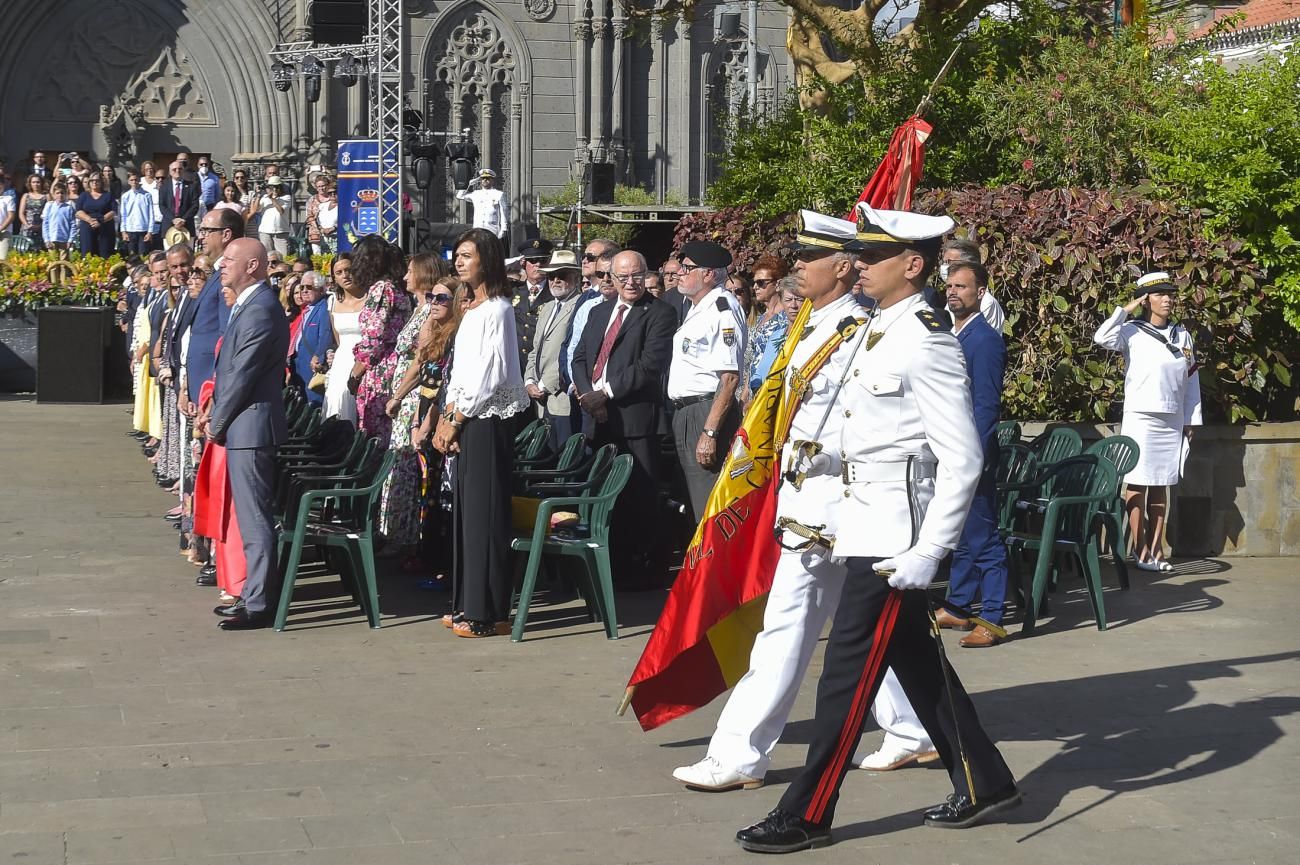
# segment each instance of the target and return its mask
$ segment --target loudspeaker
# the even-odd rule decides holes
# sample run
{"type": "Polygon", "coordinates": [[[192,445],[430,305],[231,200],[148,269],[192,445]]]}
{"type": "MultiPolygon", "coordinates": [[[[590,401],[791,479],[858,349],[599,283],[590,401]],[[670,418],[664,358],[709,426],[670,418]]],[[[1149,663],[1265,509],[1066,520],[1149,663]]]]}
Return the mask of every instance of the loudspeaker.
{"type": "Polygon", "coordinates": [[[316,0],[311,4],[312,30],[313,41],[321,44],[342,45],[362,43],[366,29],[367,4],[362,0],[316,0]]]}
{"type": "Polygon", "coordinates": [[[590,173],[590,180],[588,186],[588,204],[614,204],[615,172],[615,165],[611,163],[591,163],[589,167],[590,173]]]}
{"type": "Polygon", "coordinates": [[[108,360],[114,317],[114,310],[94,307],[48,307],[39,311],[37,343],[37,403],[104,403],[109,366],[108,360]]]}

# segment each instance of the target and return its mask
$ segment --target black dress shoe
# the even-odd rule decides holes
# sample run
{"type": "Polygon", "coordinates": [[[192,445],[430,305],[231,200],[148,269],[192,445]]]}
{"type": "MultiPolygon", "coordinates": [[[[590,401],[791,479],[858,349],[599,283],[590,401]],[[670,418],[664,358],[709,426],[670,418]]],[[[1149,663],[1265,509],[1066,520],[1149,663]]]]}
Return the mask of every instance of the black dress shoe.
{"type": "Polygon", "coordinates": [[[214,563],[209,562],[202,565],[200,572],[201,575],[209,575],[215,577],[216,575],[216,567],[214,563]]]}
{"type": "Polygon", "coordinates": [[[270,626],[272,622],[270,615],[266,612],[256,613],[248,613],[242,606],[236,615],[219,622],[219,627],[224,631],[236,631],[262,629],[270,626]]]}
{"type": "Polygon", "coordinates": [[[996,793],[979,797],[977,803],[972,803],[965,793],[952,793],[944,803],[929,809],[924,813],[924,824],[930,827],[956,829],[967,828],[981,823],[999,812],[1012,809],[1020,805],[1022,801],[1021,794],[1015,785],[1011,784],[996,793]]]}
{"type": "Polygon", "coordinates": [[[751,852],[774,853],[787,853],[827,846],[831,843],[830,826],[821,827],[778,808],[771,811],[765,820],[737,832],[736,839],[742,848],[751,852]]]}
{"type": "Polygon", "coordinates": [[[227,605],[220,605],[212,609],[215,615],[226,618],[231,618],[243,613],[245,609],[241,598],[232,603],[227,605]]]}
{"type": "Polygon", "coordinates": [[[195,581],[196,585],[204,587],[212,587],[217,585],[215,570],[212,573],[207,571],[206,565],[199,573],[195,581]]]}

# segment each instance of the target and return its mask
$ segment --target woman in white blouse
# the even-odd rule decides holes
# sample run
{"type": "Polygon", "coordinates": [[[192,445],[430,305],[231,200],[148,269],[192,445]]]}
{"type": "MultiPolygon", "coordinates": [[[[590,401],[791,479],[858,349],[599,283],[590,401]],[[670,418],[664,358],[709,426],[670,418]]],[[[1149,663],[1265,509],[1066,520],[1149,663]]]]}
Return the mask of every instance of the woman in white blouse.
{"type": "Polygon", "coordinates": [[[470,298],[455,338],[454,357],[446,398],[446,408],[434,436],[433,446],[442,453],[458,453],[453,488],[453,614],[444,620],[458,637],[474,638],[508,634],[513,578],[510,544],[512,448],[517,416],[530,405],[521,376],[516,326],[501,242],[488,230],[475,228],[462,235],[455,245],[454,267],[470,298]]]}
{"type": "Polygon", "coordinates": [[[1173,571],[1164,557],[1162,542],[1166,512],[1167,488],[1178,484],[1194,427],[1201,424],[1201,397],[1193,339],[1186,328],[1172,320],[1176,288],[1167,272],[1154,272],[1139,278],[1136,298],[1113,313],[1096,332],[1093,340],[1100,346],[1123,353],[1125,360],[1124,404],[1121,433],[1134,439],[1140,448],[1139,462],[1126,477],[1128,488],[1125,500],[1138,569],[1153,571],[1173,571]],[[1142,310],[1139,318],[1129,318],[1142,310]]]}

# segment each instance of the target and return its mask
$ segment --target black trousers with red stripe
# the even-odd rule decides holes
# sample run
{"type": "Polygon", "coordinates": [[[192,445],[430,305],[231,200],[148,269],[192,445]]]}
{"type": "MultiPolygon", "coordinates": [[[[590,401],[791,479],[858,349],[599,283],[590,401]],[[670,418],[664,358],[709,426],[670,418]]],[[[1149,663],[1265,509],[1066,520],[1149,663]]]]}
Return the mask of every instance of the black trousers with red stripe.
{"type": "MultiPolygon", "coordinates": [[[[957,791],[968,793],[965,773],[958,751],[954,716],[928,618],[926,592],[893,590],[872,568],[879,558],[849,558],[847,575],[824,656],[824,668],[818,687],[813,736],[804,770],[787,789],[778,807],[813,823],[826,826],[831,822],[842,784],[885,669],[892,667],[916,714],[933,741],[957,791]]],[[[952,675],[952,701],[977,796],[988,795],[1006,788],[1014,780],[1008,767],[980,723],[971,700],[954,671],[952,675]]]]}

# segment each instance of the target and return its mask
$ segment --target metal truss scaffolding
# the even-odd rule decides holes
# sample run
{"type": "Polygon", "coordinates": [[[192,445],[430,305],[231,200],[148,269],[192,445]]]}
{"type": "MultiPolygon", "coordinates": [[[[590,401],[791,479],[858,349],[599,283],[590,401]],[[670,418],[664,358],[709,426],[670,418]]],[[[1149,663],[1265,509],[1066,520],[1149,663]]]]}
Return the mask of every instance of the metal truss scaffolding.
{"type": "Polygon", "coordinates": [[[379,183],[380,202],[397,200],[396,223],[386,208],[380,207],[380,233],[393,233],[403,242],[400,224],[402,209],[401,190],[404,159],[402,130],[405,26],[401,0],[367,0],[367,33],[362,43],[351,45],[319,45],[309,42],[295,42],[278,44],[268,55],[272,64],[285,64],[276,75],[292,76],[305,59],[312,58],[323,63],[348,64],[348,69],[336,69],[337,76],[355,72],[357,66],[365,66],[370,104],[368,135],[378,141],[381,164],[379,183]]]}

